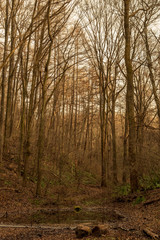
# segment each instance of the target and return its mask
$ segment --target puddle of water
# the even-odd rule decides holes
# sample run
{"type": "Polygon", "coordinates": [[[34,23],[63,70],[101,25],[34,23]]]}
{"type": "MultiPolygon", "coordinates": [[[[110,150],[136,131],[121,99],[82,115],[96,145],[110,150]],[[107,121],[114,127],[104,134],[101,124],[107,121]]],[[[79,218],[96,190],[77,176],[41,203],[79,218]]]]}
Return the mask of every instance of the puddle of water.
{"type": "Polygon", "coordinates": [[[96,211],[87,211],[81,210],[80,212],[70,211],[43,211],[41,210],[31,215],[26,215],[21,218],[21,216],[19,219],[15,219],[14,223],[15,222],[18,224],[23,222],[26,223],[31,224],[29,223],[46,224],[75,224],[89,222],[100,223],[104,223],[109,221],[110,219],[110,217],[102,211],[94,212],[96,211]]]}

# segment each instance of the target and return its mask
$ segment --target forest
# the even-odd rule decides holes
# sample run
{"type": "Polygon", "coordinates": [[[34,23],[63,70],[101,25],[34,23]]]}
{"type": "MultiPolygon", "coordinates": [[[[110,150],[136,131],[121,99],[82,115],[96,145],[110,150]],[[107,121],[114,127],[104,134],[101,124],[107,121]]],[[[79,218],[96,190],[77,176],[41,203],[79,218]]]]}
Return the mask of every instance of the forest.
{"type": "MultiPolygon", "coordinates": [[[[52,195],[53,201],[58,202],[67,200],[74,205],[79,204],[78,197],[74,203],[74,199],[78,192],[87,189],[91,192],[97,191],[102,193],[103,201],[106,197],[107,193],[128,195],[132,196],[140,191],[157,190],[160,186],[160,26],[160,4],[159,0],[67,0],[0,0],[0,138],[0,188],[18,186],[39,201],[52,195]],[[8,175],[9,169],[13,174],[8,175]],[[72,195],[67,198],[67,193],[72,195]]],[[[95,196],[91,196],[92,202],[95,196]]]]}

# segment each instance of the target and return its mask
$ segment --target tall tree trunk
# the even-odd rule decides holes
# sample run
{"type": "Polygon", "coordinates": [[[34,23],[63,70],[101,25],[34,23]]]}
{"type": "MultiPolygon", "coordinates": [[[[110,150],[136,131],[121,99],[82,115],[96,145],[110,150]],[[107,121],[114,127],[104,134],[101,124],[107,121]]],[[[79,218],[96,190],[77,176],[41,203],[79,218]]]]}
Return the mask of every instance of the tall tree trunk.
{"type": "Polygon", "coordinates": [[[113,183],[116,184],[118,183],[117,174],[117,148],[116,137],[116,133],[115,116],[116,94],[116,86],[117,70],[117,66],[115,66],[115,76],[113,81],[112,92],[112,119],[111,123],[112,133],[112,146],[113,150],[112,148],[113,168],[113,183]]]}
{"type": "Polygon", "coordinates": [[[21,55],[21,70],[22,88],[22,95],[21,100],[22,98],[21,109],[21,118],[20,135],[20,140],[19,151],[18,168],[19,172],[21,172],[21,166],[23,162],[24,152],[24,144],[26,129],[26,124],[25,124],[27,120],[26,117],[26,100],[27,94],[28,76],[28,67],[29,63],[30,49],[31,36],[30,35],[29,40],[27,46],[27,56],[26,61],[24,61],[23,52],[21,55]],[[22,66],[24,65],[25,67],[22,66]]]}
{"type": "Polygon", "coordinates": [[[152,62],[151,53],[148,40],[147,27],[146,22],[144,25],[145,44],[146,50],[147,59],[147,63],[149,71],[149,74],[152,86],[153,93],[155,101],[157,107],[157,111],[159,120],[160,123],[160,99],[159,99],[157,91],[154,77],[153,72],[153,66],[152,62]]]}
{"type": "MultiPolygon", "coordinates": [[[[7,76],[7,68],[8,68],[6,64],[3,66],[2,73],[1,91],[1,97],[0,114],[0,163],[2,163],[3,152],[4,136],[4,127],[5,109],[5,96],[6,88],[5,88],[7,76]]],[[[5,33],[4,46],[3,61],[5,61],[7,56],[8,48],[8,43],[9,25],[9,18],[8,20],[9,14],[8,10],[9,6],[9,2],[10,1],[6,0],[6,10],[5,15],[6,13],[5,20],[5,33]]]]}
{"type": "MultiPolygon", "coordinates": [[[[6,111],[5,128],[5,144],[7,144],[6,140],[11,137],[12,129],[12,121],[13,121],[12,116],[12,112],[13,88],[13,83],[15,72],[15,54],[12,54],[11,58],[10,56],[9,72],[8,83],[7,98],[6,111]]],[[[15,49],[16,37],[16,29],[15,24],[16,24],[15,20],[16,14],[16,0],[12,0],[11,18],[11,52],[15,49]]]]}
{"type": "MultiPolygon", "coordinates": [[[[29,101],[28,112],[26,120],[26,130],[24,142],[24,147],[23,156],[24,166],[23,185],[25,186],[27,182],[28,168],[30,155],[31,155],[30,147],[32,126],[33,117],[35,109],[35,99],[34,99],[37,92],[37,88],[39,87],[36,87],[38,80],[37,80],[39,76],[38,73],[38,65],[42,50],[42,49],[40,46],[38,50],[38,42],[42,40],[40,39],[39,41],[39,33],[35,32],[35,37],[34,42],[35,40],[34,49],[34,61],[32,73],[31,88],[29,96],[29,101]]],[[[32,30],[34,22],[34,17],[36,13],[36,7],[38,11],[40,6],[40,3],[39,3],[37,8],[37,0],[35,0],[34,8],[32,16],[31,26],[31,30],[32,30]]],[[[28,43],[28,51],[29,49],[29,41],[28,43]]],[[[29,40],[30,42],[30,37],[29,40]]]]}
{"type": "MultiPolygon", "coordinates": [[[[23,154],[24,162],[24,170],[23,181],[23,185],[25,186],[27,182],[27,177],[29,161],[30,153],[30,147],[31,131],[34,112],[35,109],[34,104],[34,97],[36,93],[36,87],[38,76],[38,62],[41,52],[41,50],[39,50],[36,57],[35,63],[33,67],[32,79],[31,86],[29,101],[29,108],[27,118],[26,128],[26,132],[24,142],[24,150],[23,154]]],[[[36,51],[38,49],[34,50],[36,51]]],[[[36,48],[36,46],[34,47],[36,48]]]]}
{"type": "Polygon", "coordinates": [[[139,176],[143,176],[144,166],[142,159],[143,159],[142,156],[143,141],[144,135],[143,137],[144,128],[144,124],[145,108],[145,104],[143,95],[145,90],[143,85],[142,83],[141,74],[139,70],[139,76],[137,80],[138,80],[137,85],[137,119],[137,127],[136,131],[137,133],[137,137],[136,142],[137,140],[136,147],[137,145],[136,149],[138,162],[138,167],[139,171],[138,172],[139,176]]]}
{"type": "Polygon", "coordinates": [[[105,124],[107,124],[105,120],[105,91],[103,77],[101,71],[100,74],[100,123],[101,141],[101,187],[106,187],[107,185],[106,181],[107,179],[107,168],[106,163],[107,165],[106,157],[104,156],[105,148],[105,141],[106,137],[105,135],[106,133],[105,129],[105,124]]]}
{"type": "Polygon", "coordinates": [[[45,124],[46,112],[47,96],[48,78],[49,67],[51,56],[52,47],[53,43],[53,38],[52,41],[50,43],[49,51],[47,61],[45,67],[45,73],[42,86],[42,103],[40,119],[40,123],[38,141],[38,147],[37,166],[37,181],[36,192],[36,196],[37,196],[41,195],[41,191],[42,175],[42,162],[44,159],[45,153],[44,149],[45,141],[45,124]]]}
{"type": "Polygon", "coordinates": [[[129,176],[128,172],[129,168],[128,157],[128,108],[127,103],[128,103],[126,99],[126,105],[125,120],[124,133],[123,148],[123,175],[122,180],[124,184],[126,184],[128,179],[128,174],[129,176]]]}
{"type": "Polygon", "coordinates": [[[129,18],[130,0],[124,0],[124,19],[125,39],[125,62],[127,74],[127,94],[128,108],[128,112],[129,132],[129,153],[130,173],[130,178],[131,190],[135,192],[138,188],[138,175],[137,171],[136,154],[136,143],[135,128],[134,109],[134,91],[133,78],[133,74],[132,63],[130,55],[131,50],[130,43],[131,34],[130,27],[129,18]]]}

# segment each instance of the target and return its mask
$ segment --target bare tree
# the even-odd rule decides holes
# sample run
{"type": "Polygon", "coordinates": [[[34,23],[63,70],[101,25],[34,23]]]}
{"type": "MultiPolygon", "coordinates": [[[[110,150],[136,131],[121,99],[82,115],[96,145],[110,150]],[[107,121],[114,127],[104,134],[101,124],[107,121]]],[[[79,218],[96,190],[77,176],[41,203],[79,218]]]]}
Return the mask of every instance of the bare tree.
{"type": "Polygon", "coordinates": [[[129,16],[130,4],[130,0],[124,0],[124,19],[125,39],[125,60],[127,75],[127,79],[126,77],[127,83],[127,96],[126,101],[129,103],[127,104],[128,110],[128,114],[129,134],[129,157],[128,155],[130,166],[130,176],[131,190],[135,192],[138,188],[138,175],[137,171],[136,154],[136,143],[135,128],[134,109],[134,94],[133,75],[133,71],[131,58],[130,53],[131,55],[131,48],[130,44],[131,32],[129,16]]]}

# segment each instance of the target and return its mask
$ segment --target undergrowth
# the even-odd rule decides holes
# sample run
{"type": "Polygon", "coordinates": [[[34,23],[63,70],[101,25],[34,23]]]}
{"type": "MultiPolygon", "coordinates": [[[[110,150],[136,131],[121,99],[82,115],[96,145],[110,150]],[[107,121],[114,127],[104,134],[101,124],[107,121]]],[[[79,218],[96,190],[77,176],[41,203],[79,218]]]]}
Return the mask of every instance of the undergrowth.
{"type": "Polygon", "coordinates": [[[146,175],[139,179],[141,180],[139,181],[140,183],[141,190],[147,191],[145,190],[151,190],[155,189],[160,188],[160,172],[157,173],[153,172],[149,175],[146,175]]]}
{"type": "Polygon", "coordinates": [[[131,188],[129,184],[125,184],[127,185],[121,185],[116,187],[114,193],[115,196],[119,197],[123,196],[127,196],[131,191],[131,188]]]}

